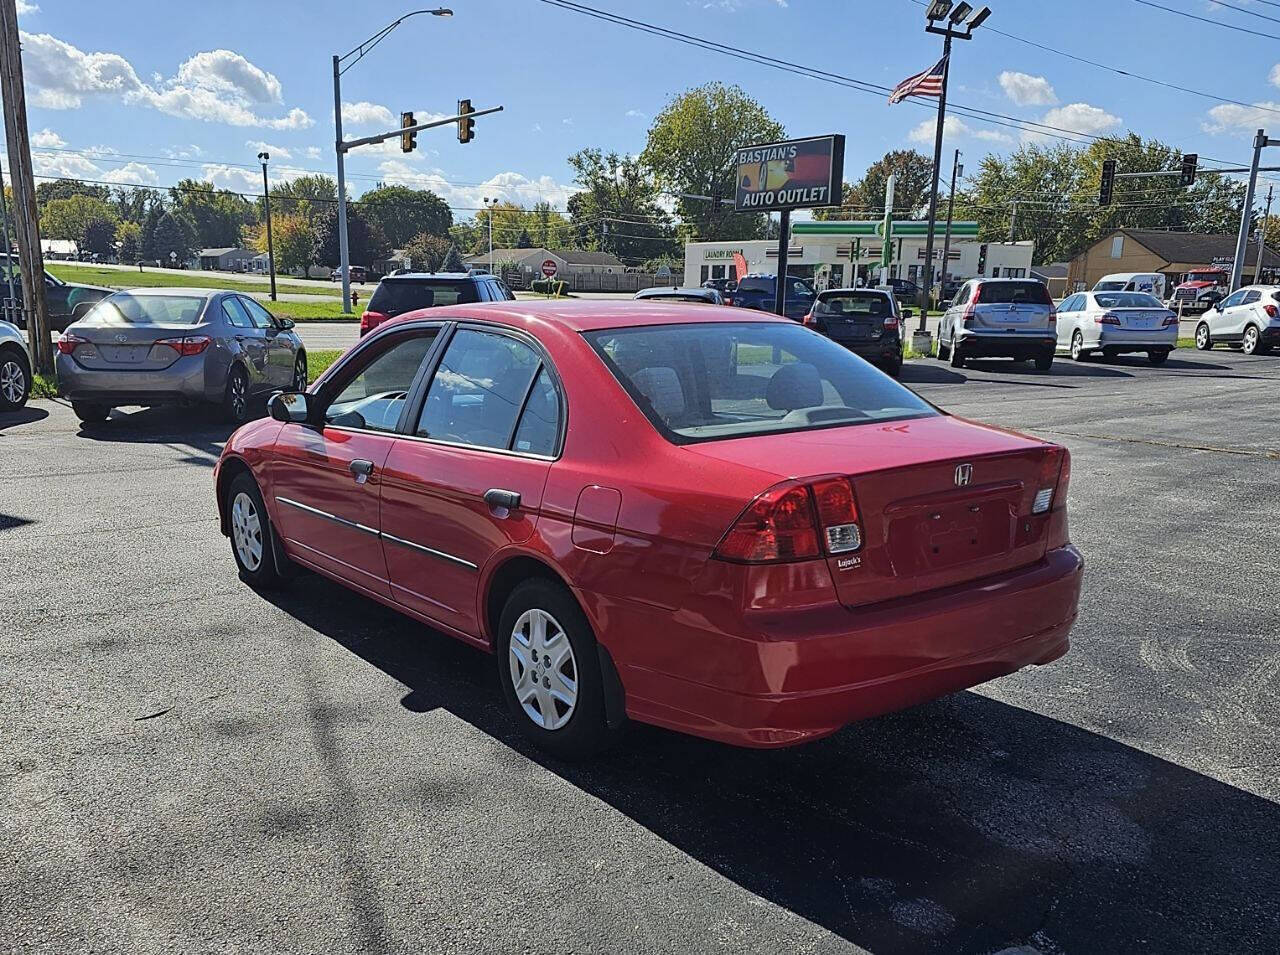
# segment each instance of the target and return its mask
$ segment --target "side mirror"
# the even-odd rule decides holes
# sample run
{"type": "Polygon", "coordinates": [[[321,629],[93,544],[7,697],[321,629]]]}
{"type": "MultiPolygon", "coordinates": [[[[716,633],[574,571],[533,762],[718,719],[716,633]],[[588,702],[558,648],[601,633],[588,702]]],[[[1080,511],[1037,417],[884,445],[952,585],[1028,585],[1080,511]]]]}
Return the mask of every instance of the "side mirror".
{"type": "Polygon", "coordinates": [[[301,392],[275,392],[269,400],[268,407],[270,415],[273,419],[286,423],[305,423],[310,420],[308,394],[301,392]]]}
{"type": "Polygon", "coordinates": [[[1212,309],[1220,313],[1223,309],[1222,300],[1221,299],[1213,303],[1212,309]]]}
{"type": "Polygon", "coordinates": [[[902,318],[906,319],[910,319],[914,317],[915,313],[913,309],[907,308],[902,310],[902,318]]]}
{"type": "Polygon", "coordinates": [[[294,328],[295,324],[294,320],[287,318],[276,318],[275,320],[278,327],[282,330],[288,330],[294,328]]]}

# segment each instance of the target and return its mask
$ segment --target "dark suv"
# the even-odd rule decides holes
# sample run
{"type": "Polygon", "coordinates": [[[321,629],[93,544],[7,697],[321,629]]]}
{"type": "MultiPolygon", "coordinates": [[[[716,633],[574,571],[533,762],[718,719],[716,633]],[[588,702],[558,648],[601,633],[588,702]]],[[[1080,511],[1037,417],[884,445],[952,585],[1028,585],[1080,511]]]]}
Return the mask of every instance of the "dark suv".
{"type": "MultiPolygon", "coordinates": [[[[113,293],[115,289],[63,281],[46,271],[44,275],[46,304],[48,315],[48,324],[51,331],[64,331],[70,324],[83,316],[94,304],[113,293]]],[[[8,299],[8,269],[12,269],[15,310],[4,314],[10,316],[19,327],[25,328],[25,318],[22,313],[23,296],[18,259],[10,260],[0,252],[0,298],[8,299]]]]}
{"type": "Polygon", "coordinates": [[[361,318],[360,332],[362,336],[389,319],[413,310],[458,304],[514,300],[515,296],[499,278],[487,273],[470,272],[466,273],[405,273],[383,277],[373,293],[361,318]]]}
{"type": "Polygon", "coordinates": [[[912,309],[902,309],[887,289],[828,289],[819,293],[811,311],[804,318],[804,324],[847,348],[866,360],[877,365],[896,378],[901,370],[903,359],[902,325],[904,320],[914,316],[912,309]]]}
{"type": "MultiPolygon", "coordinates": [[[[738,287],[732,294],[732,304],[737,307],[743,307],[773,313],[776,302],[777,276],[772,274],[750,274],[739,280],[738,287]]],[[[785,294],[784,313],[789,318],[800,320],[808,313],[814,302],[815,294],[811,285],[805,280],[796,276],[788,276],[785,294]]]]}

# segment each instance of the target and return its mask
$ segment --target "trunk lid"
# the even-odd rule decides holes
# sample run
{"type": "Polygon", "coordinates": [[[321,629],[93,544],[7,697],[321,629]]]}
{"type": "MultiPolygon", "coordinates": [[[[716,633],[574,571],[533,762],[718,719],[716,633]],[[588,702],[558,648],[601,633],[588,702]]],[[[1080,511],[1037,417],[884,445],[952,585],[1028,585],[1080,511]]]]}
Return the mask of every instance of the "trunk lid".
{"type": "Polygon", "coordinates": [[[1141,307],[1123,307],[1106,309],[1108,313],[1116,316],[1120,321],[1120,329],[1125,330],[1146,330],[1162,328],[1169,313],[1166,309],[1145,308],[1141,307]]]}
{"type": "Polygon", "coordinates": [[[1031,515],[1036,492],[1056,484],[1057,476],[1044,473],[1056,446],[1007,431],[951,417],[939,416],[912,420],[691,445],[693,452],[725,461],[757,467],[775,481],[842,475],[852,479],[863,539],[860,550],[826,558],[840,603],[854,607],[947,587],[1012,570],[1040,560],[1046,552],[1049,514],[1031,515]]]}
{"type": "Polygon", "coordinates": [[[177,324],[95,324],[82,322],[75,325],[68,332],[81,340],[72,352],[72,358],[83,368],[94,370],[151,371],[164,370],[180,358],[178,351],[163,342],[167,340],[179,340],[186,336],[208,334],[208,327],[203,325],[177,324]]]}

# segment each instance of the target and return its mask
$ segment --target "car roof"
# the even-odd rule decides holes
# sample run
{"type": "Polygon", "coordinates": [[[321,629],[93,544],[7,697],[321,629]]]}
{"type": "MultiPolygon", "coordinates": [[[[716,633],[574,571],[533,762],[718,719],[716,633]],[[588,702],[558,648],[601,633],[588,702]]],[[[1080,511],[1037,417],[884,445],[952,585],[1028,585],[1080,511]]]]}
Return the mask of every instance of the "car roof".
{"type": "Polygon", "coordinates": [[[464,272],[440,272],[436,273],[416,272],[410,272],[384,276],[383,281],[410,281],[443,280],[456,281],[470,279],[497,278],[487,273],[475,274],[464,272]]]}
{"type": "Polygon", "coordinates": [[[665,295],[672,296],[681,295],[685,296],[694,295],[701,297],[709,297],[715,290],[702,287],[683,287],[675,288],[661,287],[645,289],[637,293],[638,296],[659,297],[665,295]]]}
{"type": "Polygon", "coordinates": [[[591,301],[571,300],[525,301],[476,303],[421,309],[406,313],[380,325],[379,329],[406,320],[486,320],[528,330],[549,324],[577,332],[638,326],[689,324],[714,322],[733,323],[776,322],[795,324],[792,320],[766,313],[730,307],[682,302],[658,303],[630,300],[591,301]]]}
{"type": "Polygon", "coordinates": [[[889,290],[874,287],[852,288],[854,287],[830,288],[818,293],[819,297],[830,294],[859,293],[869,293],[878,295],[889,298],[890,294],[889,290]]]}

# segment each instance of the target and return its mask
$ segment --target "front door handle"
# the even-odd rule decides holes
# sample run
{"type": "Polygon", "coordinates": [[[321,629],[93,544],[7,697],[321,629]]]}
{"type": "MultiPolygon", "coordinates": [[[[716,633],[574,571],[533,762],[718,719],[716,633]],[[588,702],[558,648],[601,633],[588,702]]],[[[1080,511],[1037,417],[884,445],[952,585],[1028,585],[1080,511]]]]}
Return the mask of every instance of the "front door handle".
{"type": "Polygon", "coordinates": [[[349,465],[349,469],[355,478],[356,484],[364,484],[373,472],[374,468],[373,462],[365,459],[353,459],[349,465]]]}
{"type": "MultiPolygon", "coordinates": [[[[518,509],[521,501],[520,493],[502,489],[490,489],[484,493],[484,500],[491,510],[500,510],[508,512],[518,509]]],[[[503,514],[499,516],[507,516],[503,514]]]]}

